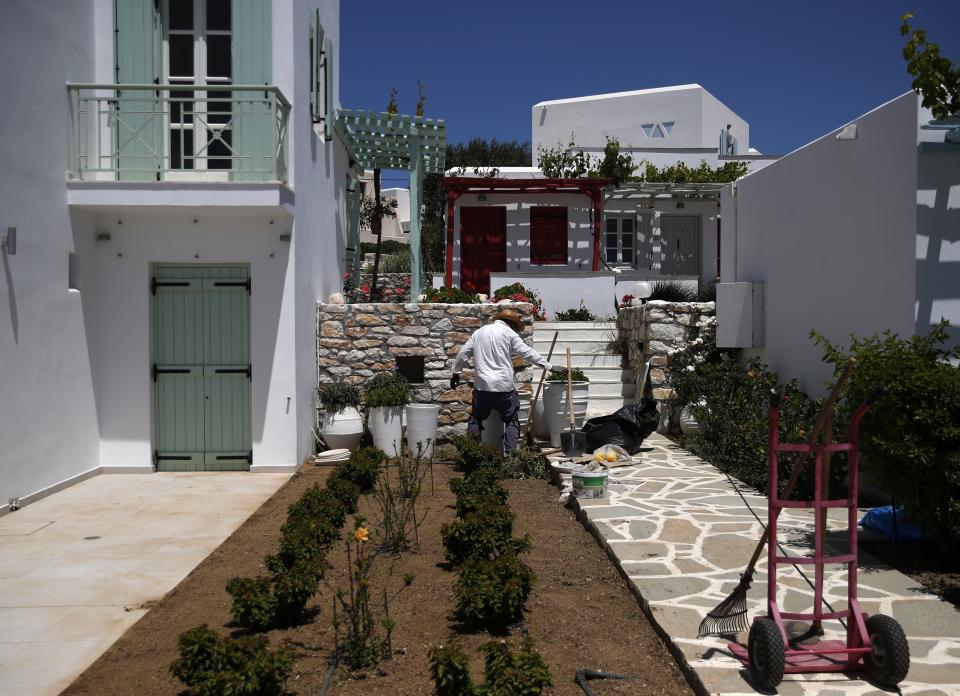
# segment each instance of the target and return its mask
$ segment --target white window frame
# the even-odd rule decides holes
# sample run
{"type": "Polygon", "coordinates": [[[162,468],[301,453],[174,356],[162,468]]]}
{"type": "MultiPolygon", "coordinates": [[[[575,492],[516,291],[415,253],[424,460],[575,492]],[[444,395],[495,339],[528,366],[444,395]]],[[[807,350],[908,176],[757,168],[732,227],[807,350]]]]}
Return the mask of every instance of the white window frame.
{"type": "Polygon", "coordinates": [[[603,242],[604,257],[608,266],[612,268],[625,268],[636,269],[638,247],[637,238],[637,221],[635,215],[604,215],[603,242]],[[607,234],[614,234],[608,230],[608,223],[616,220],[617,250],[617,259],[611,260],[608,253],[610,247],[607,242],[607,234]],[[631,240],[632,252],[629,261],[622,260],[623,254],[623,243],[625,236],[622,223],[626,220],[630,222],[633,231],[628,235],[631,240]]]}
{"type": "MultiPolygon", "coordinates": [[[[232,161],[229,167],[209,169],[198,164],[207,165],[210,157],[206,149],[213,135],[206,135],[202,138],[193,137],[193,154],[184,152],[184,157],[192,160],[192,168],[184,168],[182,159],[180,168],[173,170],[172,131],[195,131],[198,123],[206,124],[205,131],[213,130],[208,127],[226,122],[225,130],[231,131],[232,110],[210,113],[206,99],[213,95],[226,93],[207,92],[201,88],[207,85],[230,85],[233,79],[232,48],[230,57],[231,77],[208,76],[207,36],[227,36],[233,38],[232,24],[235,19],[231,14],[231,30],[207,29],[207,0],[193,0],[193,29],[170,29],[169,10],[169,0],[162,0],[163,60],[166,83],[172,85],[183,85],[185,89],[193,92],[192,115],[191,123],[183,122],[183,104],[181,104],[181,122],[174,123],[171,117],[166,132],[165,151],[170,154],[167,178],[172,180],[183,179],[195,180],[198,172],[202,172],[202,179],[227,180],[230,171],[237,165],[232,161]],[[170,74],[170,35],[193,36],[193,76],[174,76],[170,74]],[[217,114],[222,113],[226,118],[211,122],[211,113],[217,114]]],[[[167,113],[172,116],[172,102],[167,113]]],[[[171,91],[167,94],[172,98],[175,93],[171,91]]]]}

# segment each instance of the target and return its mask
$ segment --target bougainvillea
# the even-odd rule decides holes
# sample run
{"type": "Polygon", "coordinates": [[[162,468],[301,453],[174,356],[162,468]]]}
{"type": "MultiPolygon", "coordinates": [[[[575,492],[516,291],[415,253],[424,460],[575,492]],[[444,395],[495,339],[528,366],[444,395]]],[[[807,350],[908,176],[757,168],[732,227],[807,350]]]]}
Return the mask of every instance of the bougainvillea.
{"type": "Polygon", "coordinates": [[[502,287],[496,290],[493,297],[495,302],[522,302],[532,304],[534,308],[533,315],[534,320],[543,321],[547,319],[546,312],[544,311],[541,297],[534,291],[526,288],[520,283],[516,283],[502,287]]]}

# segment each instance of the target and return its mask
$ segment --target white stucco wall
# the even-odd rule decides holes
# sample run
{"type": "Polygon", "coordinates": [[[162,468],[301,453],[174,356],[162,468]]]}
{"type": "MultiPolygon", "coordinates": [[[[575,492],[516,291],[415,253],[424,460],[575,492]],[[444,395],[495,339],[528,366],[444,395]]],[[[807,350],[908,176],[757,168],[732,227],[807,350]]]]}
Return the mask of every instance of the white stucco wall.
{"type": "Polygon", "coordinates": [[[916,96],[910,92],[856,119],[857,138],[837,141],[837,129],[737,183],[735,198],[725,194],[722,201],[724,259],[735,256],[735,263],[723,262],[723,281],[764,282],[764,347],[756,353],[785,379],[798,378],[803,389],[820,395],[831,369],[821,361],[822,351],[808,337],[813,328],[834,342],[847,343],[849,334],[870,335],[887,329],[909,335],[914,328],[914,309],[917,161],[916,152],[916,96]]]}
{"type": "MultiPolygon", "coordinates": [[[[916,273],[916,333],[923,333],[943,317],[951,322],[950,332],[953,345],[960,344],[960,145],[944,144],[944,131],[918,128],[919,147],[918,152],[916,273]]],[[[929,111],[921,108],[918,115],[918,127],[927,124],[933,116],[929,111]]]]}
{"type": "Polygon", "coordinates": [[[68,253],[85,250],[83,235],[91,226],[90,216],[72,215],[65,204],[64,177],[68,159],[67,80],[89,80],[94,69],[93,4],[91,0],[58,3],[54,12],[48,4],[22,0],[7,0],[0,4],[0,85],[8,98],[0,116],[0,230],[14,225],[18,231],[16,256],[0,255],[0,512],[11,497],[29,495],[99,466],[99,442],[90,355],[96,345],[84,315],[82,294],[67,292],[68,253]]]}
{"type": "Polygon", "coordinates": [[[581,303],[599,318],[608,317],[615,315],[614,305],[616,300],[615,285],[615,274],[607,270],[596,273],[586,271],[572,271],[564,274],[547,275],[543,273],[499,273],[491,274],[491,291],[518,282],[539,294],[543,301],[543,307],[549,320],[554,320],[556,312],[579,308],[581,303]]]}

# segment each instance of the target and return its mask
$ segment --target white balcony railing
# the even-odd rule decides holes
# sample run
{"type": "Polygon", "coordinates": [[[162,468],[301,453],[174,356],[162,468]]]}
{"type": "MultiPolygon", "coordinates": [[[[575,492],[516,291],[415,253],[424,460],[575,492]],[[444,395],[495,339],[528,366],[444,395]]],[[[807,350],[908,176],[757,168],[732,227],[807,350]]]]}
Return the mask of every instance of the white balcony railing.
{"type": "Polygon", "coordinates": [[[67,177],[84,180],[159,181],[208,181],[287,182],[286,142],[290,104],[276,86],[224,85],[81,84],[71,83],[67,85],[71,114],[71,168],[67,177]]]}

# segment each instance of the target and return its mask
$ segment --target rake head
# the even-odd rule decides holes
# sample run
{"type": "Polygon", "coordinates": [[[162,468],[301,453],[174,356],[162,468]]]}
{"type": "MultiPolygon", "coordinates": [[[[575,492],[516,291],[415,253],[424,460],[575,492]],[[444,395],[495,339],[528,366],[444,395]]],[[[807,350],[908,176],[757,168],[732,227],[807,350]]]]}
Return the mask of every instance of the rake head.
{"type": "Polygon", "coordinates": [[[747,612],[747,592],[752,584],[753,568],[744,571],[738,584],[731,594],[707,614],[699,626],[698,637],[703,637],[709,635],[731,635],[748,629],[747,612]]]}

